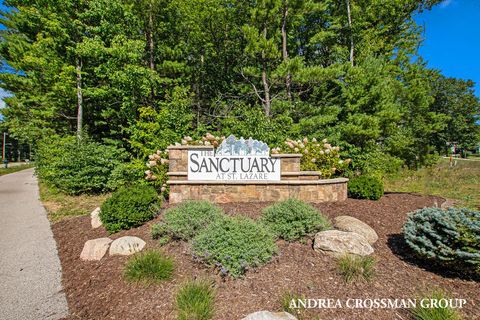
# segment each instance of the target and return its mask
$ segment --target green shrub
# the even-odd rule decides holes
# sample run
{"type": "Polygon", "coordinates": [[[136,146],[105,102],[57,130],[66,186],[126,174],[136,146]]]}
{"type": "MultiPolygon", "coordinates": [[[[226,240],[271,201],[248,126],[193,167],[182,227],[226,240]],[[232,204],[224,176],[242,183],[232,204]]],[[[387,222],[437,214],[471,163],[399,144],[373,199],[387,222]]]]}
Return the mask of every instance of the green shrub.
{"type": "Polygon", "coordinates": [[[223,213],[222,209],[207,201],[188,201],[165,211],[162,218],[162,222],[153,226],[152,227],[152,234],[153,238],[158,238],[166,235],[171,237],[171,238],[184,240],[188,241],[198,234],[198,232],[207,227],[211,223],[223,217],[223,213]]]}
{"type": "Polygon", "coordinates": [[[439,301],[445,299],[451,299],[442,291],[437,289],[429,293],[424,294],[417,299],[417,303],[415,308],[411,309],[412,316],[416,320],[461,320],[462,318],[458,312],[454,309],[449,306],[441,307],[437,305],[432,307],[429,303],[422,305],[421,300],[430,301],[439,301]]]}
{"type": "Polygon", "coordinates": [[[403,228],[405,241],[408,245],[418,256],[436,264],[440,266],[453,268],[462,272],[475,273],[480,276],[480,212],[467,209],[451,208],[447,210],[443,210],[439,208],[425,208],[416,211],[409,216],[403,228]]]}
{"type": "Polygon", "coordinates": [[[288,241],[292,241],[314,233],[323,230],[330,228],[330,224],[327,219],[316,209],[304,202],[294,199],[289,199],[275,204],[264,209],[261,222],[270,228],[275,234],[275,235],[288,241]]]}
{"type": "Polygon", "coordinates": [[[93,193],[102,192],[108,190],[107,184],[113,169],[121,163],[126,156],[125,152],[112,146],[102,145],[85,138],[80,141],[75,137],[63,137],[55,136],[43,140],[39,143],[36,152],[36,171],[42,181],[68,194],[93,193]]]}
{"type": "Polygon", "coordinates": [[[145,175],[145,165],[143,161],[136,159],[129,162],[121,163],[116,166],[112,171],[107,184],[107,188],[110,190],[116,190],[121,187],[129,185],[147,183],[144,177],[145,175]]]}
{"type": "Polygon", "coordinates": [[[125,267],[124,273],[126,280],[133,281],[153,282],[171,279],[174,271],[174,264],[172,259],[157,251],[151,250],[136,254],[129,259],[125,267]]]}
{"type": "Polygon", "coordinates": [[[230,274],[234,278],[241,276],[249,267],[255,267],[267,263],[277,251],[277,248],[273,236],[269,230],[249,219],[241,217],[234,218],[230,217],[226,217],[216,221],[203,230],[193,239],[192,248],[193,253],[196,258],[208,264],[213,265],[219,268],[222,275],[230,274]]]}
{"type": "Polygon", "coordinates": [[[384,193],[384,189],[383,182],[380,178],[371,176],[359,176],[351,179],[348,183],[348,193],[351,198],[362,199],[378,200],[382,197],[384,193]]]}
{"type": "Polygon", "coordinates": [[[128,187],[124,187],[115,192],[102,204],[101,209],[100,218],[105,227],[109,232],[113,233],[123,229],[129,229],[133,227],[137,227],[154,217],[156,212],[159,208],[159,199],[154,187],[146,185],[135,185],[128,187]]]}
{"type": "Polygon", "coordinates": [[[337,264],[340,275],[341,275],[346,283],[354,282],[355,281],[361,279],[368,281],[370,281],[374,275],[375,269],[375,261],[373,257],[368,256],[362,257],[363,256],[348,255],[348,254],[338,259],[337,264]]]}
{"type": "Polygon", "coordinates": [[[176,299],[178,314],[178,320],[207,320],[212,319],[214,311],[214,302],[215,294],[212,285],[209,281],[201,280],[196,280],[185,284],[182,286],[177,294],[176,299]]]}

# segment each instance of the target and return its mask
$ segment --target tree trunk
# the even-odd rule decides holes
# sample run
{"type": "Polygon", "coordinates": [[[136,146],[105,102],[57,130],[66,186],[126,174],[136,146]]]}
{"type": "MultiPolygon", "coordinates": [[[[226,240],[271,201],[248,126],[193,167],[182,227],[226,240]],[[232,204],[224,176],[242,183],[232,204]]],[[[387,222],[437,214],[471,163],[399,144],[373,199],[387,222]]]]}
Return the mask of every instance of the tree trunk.
{"type": "MultiPolygon", "coordinates": [[[[146,34],[147,38],[147,42],[149,47],[149,67],[153,73],[154,69],[155,71],[154,52],[153,25],[153,12],[152,3],[150,2],[149,6],[148,25],[148,29],[146,34]]],[[[151,84],[150,101],[150,105],[153,106],[154,104],[155,93],[154,86],[155,85],[151,84]]]]}
{"type": "Polygon", "coordinates": [[[351,13],[350,0],[346,0],[347,13],[348,21],[350,36],[350,60],[351,66],[354,66],[354,46],[353,35],[352,24],[351,13]]]}
{"type": "MultiPolygon", "coordinates": [[[[270,115],[271,102],[270,99],[270,91],[267,78],[267,66],[265,54],[263,51],[262,56],[262,81],[264,89],[264,111],[266,116],[269,117],[270,115]]],[[[263,33],[264,35],[265,40],[267,36],[267,29],[268,28],[264,27],[263,33]]]]}
{"type": "Polygon", "coordinates": [[[76,74],[77,96],[77,137],[79,141],[82,137],[83,121],[83,104],[82,83],[82,74],[81,76],[82,68],[82,62],[81,58],[77,58],[76,69],[76,74]]]}
{"type": "Polygon", "coordinates": [[[149,66],[151,70],[155,70],[154,57],[154,49],[153,28],[153,20],[152,5],[150,2],[149,9],[149,20],[148,25],[149,25],[147,34],[147,38],[149,47],[149,66]]]}
{"type": "MultiPolygon", "coordinates": [[[[288,60],[287,39],[286,22],[287,24],[288,10],[289,10],[288,5],[288,0],[285,0],[283,11],[282,24],[281,32],[282,36],[282,52],[283,60],[286,61],[288,60]]],[[[287,98],[290,102],[291,100],[291,76],[289,72],[287,70],[287,76],[286,74],[285,82],[287,98]]]]}

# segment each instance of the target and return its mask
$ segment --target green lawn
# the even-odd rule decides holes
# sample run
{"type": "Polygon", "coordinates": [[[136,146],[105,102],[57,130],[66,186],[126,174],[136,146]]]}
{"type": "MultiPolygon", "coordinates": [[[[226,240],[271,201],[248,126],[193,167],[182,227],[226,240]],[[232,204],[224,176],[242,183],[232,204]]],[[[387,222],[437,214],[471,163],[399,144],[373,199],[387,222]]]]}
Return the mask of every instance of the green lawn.
{"type": "Polygon", "coordinates": [[[68,217],[90,214],[95,208],[100,206],[105,199],[109,197],[109,194],[91,195],[83,195],[73,196],[65,194],[57,190],[48,187],[43,183],[39,182],[40,196],[42,202],[48,213],[49,219],[53,222],[55,222],[68,217]]]}
{"type": "Polygon", "coordinates": [[[456,206],[463,206],[475,209],[480,209],[480,161],[457,160],[457,166],[450,167],[448,159],[441,159],[437,165],[427,168],[423,168],[417,171],[405,170],[394,176],[387,177],[385,180],[385,190],[389,192],[413,192],[426,195],[435,195],[456,200],[460,203],[456,206]]]}
{"type": "Polygon", "coordinates": [[[28,164],[17,166],[5,168],[4,169],[3,164],[1,164],[0,171],[0,176],[16,172],[26,169],[31,168],[35,165],[32,164],[28,164]]]}

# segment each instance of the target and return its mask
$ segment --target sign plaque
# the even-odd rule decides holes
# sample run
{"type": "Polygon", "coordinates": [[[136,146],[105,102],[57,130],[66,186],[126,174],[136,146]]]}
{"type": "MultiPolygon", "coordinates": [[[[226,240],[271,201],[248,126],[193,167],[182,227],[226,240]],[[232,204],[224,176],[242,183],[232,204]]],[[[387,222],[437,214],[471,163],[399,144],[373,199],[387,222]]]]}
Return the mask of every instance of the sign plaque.
{"type": "Polygon", "coordinates": [[[188,180],[197,181],[280,181],[280,159],[270,157],[270,150],[266,144],[251,138],[247,140],[242,139],[237,139],[232,135],[223,141],[216,151],[196,150],[188,150],[188,180]]]}

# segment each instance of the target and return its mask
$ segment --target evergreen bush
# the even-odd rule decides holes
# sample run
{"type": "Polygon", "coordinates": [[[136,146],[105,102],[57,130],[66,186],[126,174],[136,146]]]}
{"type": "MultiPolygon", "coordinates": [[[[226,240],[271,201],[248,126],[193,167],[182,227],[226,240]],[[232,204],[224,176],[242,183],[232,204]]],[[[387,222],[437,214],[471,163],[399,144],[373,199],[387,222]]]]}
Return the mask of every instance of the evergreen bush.
{"type": "Polygon", "coordinates": [[[441,266],[454,268],[459,271],[480,274],[480,212],[462,208],[450,208],[446,211],[439,208],[425,208],[416,211],[409,216],[403,228],[405,241],[408,245],[418,256],[441,266]]]}
{"type": "Polygon", "coordinates": [[[166,210],[162,218],[162,222],[153,226],[152,227],[152,237],[155,238],[166,236],[176,239],[188,241],[198,234],[198,232],[205,228],[211,223],[222,218],[223,212],[221,208],[207,201],[188,201],[166,210]]]}
{"type": "Polygon", "coordinates": [[[120,163],[114,168],[111,173],[106,187],[110,190],[116,190],[124,186],[135,184],[147,183],[144,177],[145,175],[145,165],[143,161],[136,159],[129,162],[120,163]]]}
{"type": "Polygon", "coordinates": [[[272,230],[276,236],[288,241],[293,241],[308,235],[312,235],[316,232],[328,229],[330,228],[330,222],[319,211],[302,201],[294,199],[289,199],[275,204],[264,209],[261,221],[264,224],[272,230]]]}
{"type": "Polygon", "coordinates": [[[219,268],[222,275],[226,276],[228,274],[235,278],[240,277],[249,268],[259,266],[268,262],[277,251],[277,247],[274,240],[274,237],[268,229],[252,220],[242,217],[225,217],[211,224],[194,238],[192,244],[192,249],[194,257],[210,265],[213,265],[219,268]]]}
{"type": "Polygon", "coordinates": [[[135,186],[124,187],[113,193],[111,197],[104,202],[101,207],[100,219],[107,230],[112,233],[122,230],[140,226],[145,222],[153,218],[156,212],[159,208],[160,201],[154,187],[146,185],[133,185],[135,186]]]}
{"type": "Polygon", "coordinates": [[[107,184],[109,180],[112,170],[122,163],[126,155],[124,151],[113,146],[104,145],[91,141],[86,137],[79,141],[76,137],[72,136],[65,137],[53,136],[49,138],[42,140],[38,145],[36,152],[36,171],[42,181],[68,194],[74,195],[84,193],[96,193],[109,190],[107,184]]]}
{"type": "Polygon", "coordinates": [[[359,176],[351,179],[348,183],[348,193],[349,197],[359,199],[379,200],[384,194],[384,187],[383,182],[380,178],[373,176],[359,176]]]}

